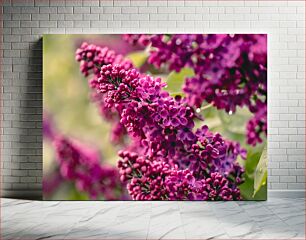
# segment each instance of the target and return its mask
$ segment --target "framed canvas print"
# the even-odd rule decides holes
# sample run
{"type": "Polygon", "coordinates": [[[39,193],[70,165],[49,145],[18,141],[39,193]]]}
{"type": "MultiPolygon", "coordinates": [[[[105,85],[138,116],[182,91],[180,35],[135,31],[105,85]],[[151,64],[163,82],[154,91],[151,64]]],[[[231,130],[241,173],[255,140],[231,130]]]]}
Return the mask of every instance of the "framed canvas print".
{"type": "Polygon", "coordinates": [[[47,200],[170,200],[202,201],[253,200],[266,200],[267,194],[267,34],[258,34],[102,34],[97,35],[43,35],[43,197],[47,200]]]}

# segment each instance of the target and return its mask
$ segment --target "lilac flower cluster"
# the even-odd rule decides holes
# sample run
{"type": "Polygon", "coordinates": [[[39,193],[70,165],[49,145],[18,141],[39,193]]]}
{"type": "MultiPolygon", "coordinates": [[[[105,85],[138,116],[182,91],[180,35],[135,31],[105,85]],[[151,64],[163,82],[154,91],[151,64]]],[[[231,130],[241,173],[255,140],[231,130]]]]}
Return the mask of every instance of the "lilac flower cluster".
{"type": "Polygon", "coordinates": [[[162,91],[162,87],[166,85],[159,79],[154,79],[149,76],[140,76],[136,69],[125,70],[119,65],[106,65],[101,68],[101,76],[98,80],[99,84],[97,90],[107,94],[105,101],[106,105],[111,108],[120,105],[124,105],[124,109],[121,114],[121,118],[120,122],[125,125],[128,132],[134,137],[140,138],[142,146],[148,150],[147,153],[149,157],[161,155],[177,159],[183,163],[183,158],[187,158],[189,162],[194,163],[193,169],[204,160],[206,165],[201,170],[207,169],[209,163],[211,164],[210,169],[224,173],[231,169],[238,155],[246,158],[245,150],[241,149],[238,143],[233,143],[229,141],[225,142],[220,134],[213,135],[206,126],[193,133],[195,113],[191,108],[187,106],[179,99],[174,99],[166,92],[162,91]],[[120,82],[115,82],[110,79],[115,79],[120,82]],[[202,147],[195,143],[200,142],[202,147]],[[190,151],[192,151],[192,155],[188,156],[190,151]]]}
{"type": "Polygon", "coordinates": [[[139,156],[137,153],[128,151],[121,151],[117,154],[123,159],[118,161],[119,174],[122,176],[120,178],[122,182],[130,181],[128,182],[127,187],[129,193],[133,199],[138,200],[167,200],[167,194],[164,188],[163,184],[163,180],[167,174],[169,170],[170,166],[166,163],[161,161],[151,161],[145,158],[145,156],[139,156]]]}
{"type": "MultiPolygon", "coordinates": [[[[89,86],[93,89],[95,89],[97,84],[97,80],[100,75],[100,71],[102,66],[109,64],[120,64],[124,69],[128,69],[133,67],[132,62],[124,58],[122,55],[118,54],[106,47],[102,47],[91,44],[84,42],[76,51],[75,59],[80,63],[80,69],[84,76],[93,75],[89,82],[89,86]]],[[[110,111],[110,109],[105,106],[104,101],[105,96],[99,92],[93,91],[91,97],[93,101],[97,103],[101,114],[104,118],[110,121],[114,122],[115,126],[113,129],[110,140],[114,143],[117,144],[123,143],[126,132],[122,124],[119,123],[119,119],[118,115],[117,110],[110,111]]]]}
{"type": "Polygon", "coordinates": [[[241,158],[246,159],[246,150],[240,147],[239,143],[223,139],[219,133],[213,134],[205,124],[201,129],[197,129],[196,133],[197,139],[197,144],[193,144],[192,147],[190,157],[191,167],[197,176],[205,176],[211,172],[218,172],[222,174],[227,177],[231,174],[234,178],[236,184],[240,184],[242,181],[242,174],[244,173],[244,169],[239,165],[237,164],[236,160],[239,155],[241,158]]]}
{"type": "Polygon", "coordinates": [[[141,76],[138,71],[134,69],[126,70],[120,65],[106,65],[101,68],[101,75],[96,86],[97,90],[105,95],[104,101],[106,107],[123,109],[120,113],[120,123],[124,125],[131,136],[141,138],[141,144],[146,147],[150,156],[156,154],[169,155],[173,156],[178,148],[182,148],[184,143],[190,143],[195,140],[195,136],[192,131],[194,124],[193,119],[195,116],[194,112],[190,107],[182,105],[181,100],[170,97],[168,93],[161,90],[165,85],[160,78],[154,79],[149,76],[141,76]]]}
{"type": "Polygon", "coordinates": [[[163,88],[167,85],[159,78],[155,79],[148,75],[141,74],[134,68],[127,69],[124,65],[115,63],[111,64],[104,64],[105,60],[101,59],[96,64],[101,66],[100,72],[96,74],[96,78],[91,83],[92,88],[96,90],[96,94],[102,96],[100,100],[104,111],[111,113],[111,115],[117,111],[120,122],[125,128],[131,138],[132,142],[124,151],[118,152],[121,159],[118,163],[120,178],[122,182],[127,183],[127,188],[132,198],[138,200],[185,200],[189,199],[206,200],[240,200],[240,193],[237,187],[242,181],[243,170],[236,162],[238,155],[245,158],[245,150],[241,149],[239,144],[224,140],[220,134],[212,134],[206,126],[194,132],[194,119],[198,117],[193,109],[180,97],[172,98],[163,88]],[[228,176],[233,176],[234,181],[228,176]]]}
{"type": "Polygon", "coordinates": [[[65,179],[75,182],[76,187],[79,191],[88,193],[89,197],[92,199],[97,199],[98,197],[102,197],[107,200],[113,200],[118,199],[118,192],[120,196],[124,196],[122,185],[119,180],[118,172],[116,168],[100,163],[100,158],[98,152],[77,142],[58,135],[54,141],[54,147],[56,151],[56,156],[60,169],[61,176],[65,179]]]}
{"type": "Polygon", "coordinates": [[[251,112],[254,112],[254,117],[248,122],[247,127],[247,134],[248,134],[247,138],[248,144],[254,145],[258,142],[259,143],[263,142],[263,140],[261,134],[263,132],[267,133],[267,104],[258,99],[255,106],[251,109],[251,112]]]}
{"type": "Polygon", "coordinates": [[[55,150],[57,163],[56,171],[48,177],[44,177],[43,184],[43,190],[46,195],[50,194],[56,190],[59,186],[62,183],[66,180],[73,182],[79,191],[87,193],[90,199],[96,199],[101,197],[106,200],[114,200],[120,198],[125,199],[125,189],[121,181],[116,167],[101,163],[101,157],[99,153],[96,149],[86,146],[78,141],[66,137],[58,133],[53,122],[48,114],[44,112],[43,127],[43,135],[46,140],[48,139],[52,144],[55,150]]]}
{"type": "Polygon", "coordinates": [[[194,34],[182,34],[166,35],[156,34],[152,35],[136,34],[125,34],[124,39],[133,44],[137,43],[143,46],[150,46],[151,50],[148,62],[152,64],[157,68],[165,65],[171,70],[178,72],[184,67],[190,67],[195,71],[195,77],[187,78],[183,88],[188,102],[191,106],[200,107],[204,100],[211,103],[219,109],[223,109],[228,112],[235,112],[237,107],[247,106],[254,115],[248,124],[247,131],[247,142],[253,146],[262,141],[261,137],[262,133],[267,134],[267,124],[266,115],[258,113],[258,100],[261,99],[260,106],[266,109],[267,101],[267,42],[266,35],[262,34],[237,34],[233,35],[223,34],[210,34],[206,35],[194,34]]]}
{"type": "Polygon", "coordinates": [[[220,173],[216,172],[211,173],[208,177],[200,180],[196,180],[192,173],[187,168],[186,170],[182,170],[171,172],[169,176],[165,181],[166,188],[169,194],[169,200],[241,200],[240,191],[236,186],[232,184],[224,177],[220,173]]]}
{"type": "Polygon", "coordinates": [[[127,69],[131,68],[132,64],[129,60],[125,60],[122,55],[118,55],[113,51],[109,49],[106,47],[103,48],[95,45],[84,42],[78,50],[77,48],[76,55],[76,60],[80,62],[80,69],[82,73],[86,76],[87,76],[91,73],[99,74],[101,66],[105,65],[106,64],[114,64],[119,63],[127,69]]]}
{"type": "Polygon", "coordinates": [[[133,199],[138,200],[241,200],[240,193],[238,188],[219,173],[211,173],[209,177],[197,180],[193,174],[189,169],[179,170],[177,165],[171,166],[163,161],[158,161],[146,159],[144,156],[140,156],[136,153],[127,151],[120,151],[119,155],[122,159],[118,161],[118,165],[122,182],[129,181],[127,188],[133,199]]]}

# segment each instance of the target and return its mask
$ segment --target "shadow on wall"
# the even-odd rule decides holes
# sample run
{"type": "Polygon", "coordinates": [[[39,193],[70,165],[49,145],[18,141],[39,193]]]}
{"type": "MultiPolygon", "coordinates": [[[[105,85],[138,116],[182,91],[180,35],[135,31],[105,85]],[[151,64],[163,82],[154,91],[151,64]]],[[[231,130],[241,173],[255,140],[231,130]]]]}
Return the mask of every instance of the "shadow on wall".
{"type": "Polygon", "coordinates": [[[16,152],[16,156],[11,155],[11,161],[15,161],[19,163],[19,170],[18,168],[20,182],[11,188],[6,187],[4,182],[3,187],[5,190],[1,193],[2,197],[25,199],[29,199],[42,200],[42,117],[43,110],[42,89],[43,76],[42,71],[42,48],[43,44],[42,37],[39,40],[30,44],[29,50],[24,52],[28,54],[28,62],[23,66],[26,70],[20,70],[20,75],[18,81],[20,85],[20,95],[15,97],[20,101],[20,115],[18,129],[19,142],[17,144],[18,151],[16,152]]]}

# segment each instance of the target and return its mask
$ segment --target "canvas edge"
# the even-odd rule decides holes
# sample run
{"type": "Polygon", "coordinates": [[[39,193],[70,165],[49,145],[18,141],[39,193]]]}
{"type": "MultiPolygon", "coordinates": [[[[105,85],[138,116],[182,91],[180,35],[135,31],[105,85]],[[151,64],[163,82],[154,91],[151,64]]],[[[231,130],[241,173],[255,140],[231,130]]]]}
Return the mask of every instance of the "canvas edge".
{"type": "MultiPolygon", "coordinates": [[[[1,197],[4,198],[29,199],[30,200],[43,200],[42,194],[42,190],[2,190],[1,197]]],[[[304,198],[306,193],[305,190],[274,190],[268,189],[268,196],[267,201],[271,198],[304,198]]]]}

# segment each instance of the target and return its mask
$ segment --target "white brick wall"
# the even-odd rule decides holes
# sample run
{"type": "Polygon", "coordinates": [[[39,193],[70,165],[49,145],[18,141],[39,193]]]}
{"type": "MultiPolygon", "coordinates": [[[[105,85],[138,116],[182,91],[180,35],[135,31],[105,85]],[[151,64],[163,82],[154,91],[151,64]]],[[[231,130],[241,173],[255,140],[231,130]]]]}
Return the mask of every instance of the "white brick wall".
{"type": "Polygon", "coordinates": [[[1,50],[3,54],[2,77],[2,157],[1,167],[2,171],[2,187],[7,195],[15,192],[36,190],[38,194],[41,189],[42,167],[42,139],[41,135],[42,103],[42,45],[39,39],[43,33],[132,33],[143,32],[152,33],[161,32],[180,33],[184,32],[193,33],[217,33],[221,32],[242,33],[250,33],[261,32],[269,34],[269,177],[269,189],[289,190],[304,189],[305,147],[305,23],[305,10],[304,1],[187,1],[125,0],[121,1],[89,0],[79,1],[65,0],[5,0],[2,7],[3,15],[3,42],[1,50]]]}

